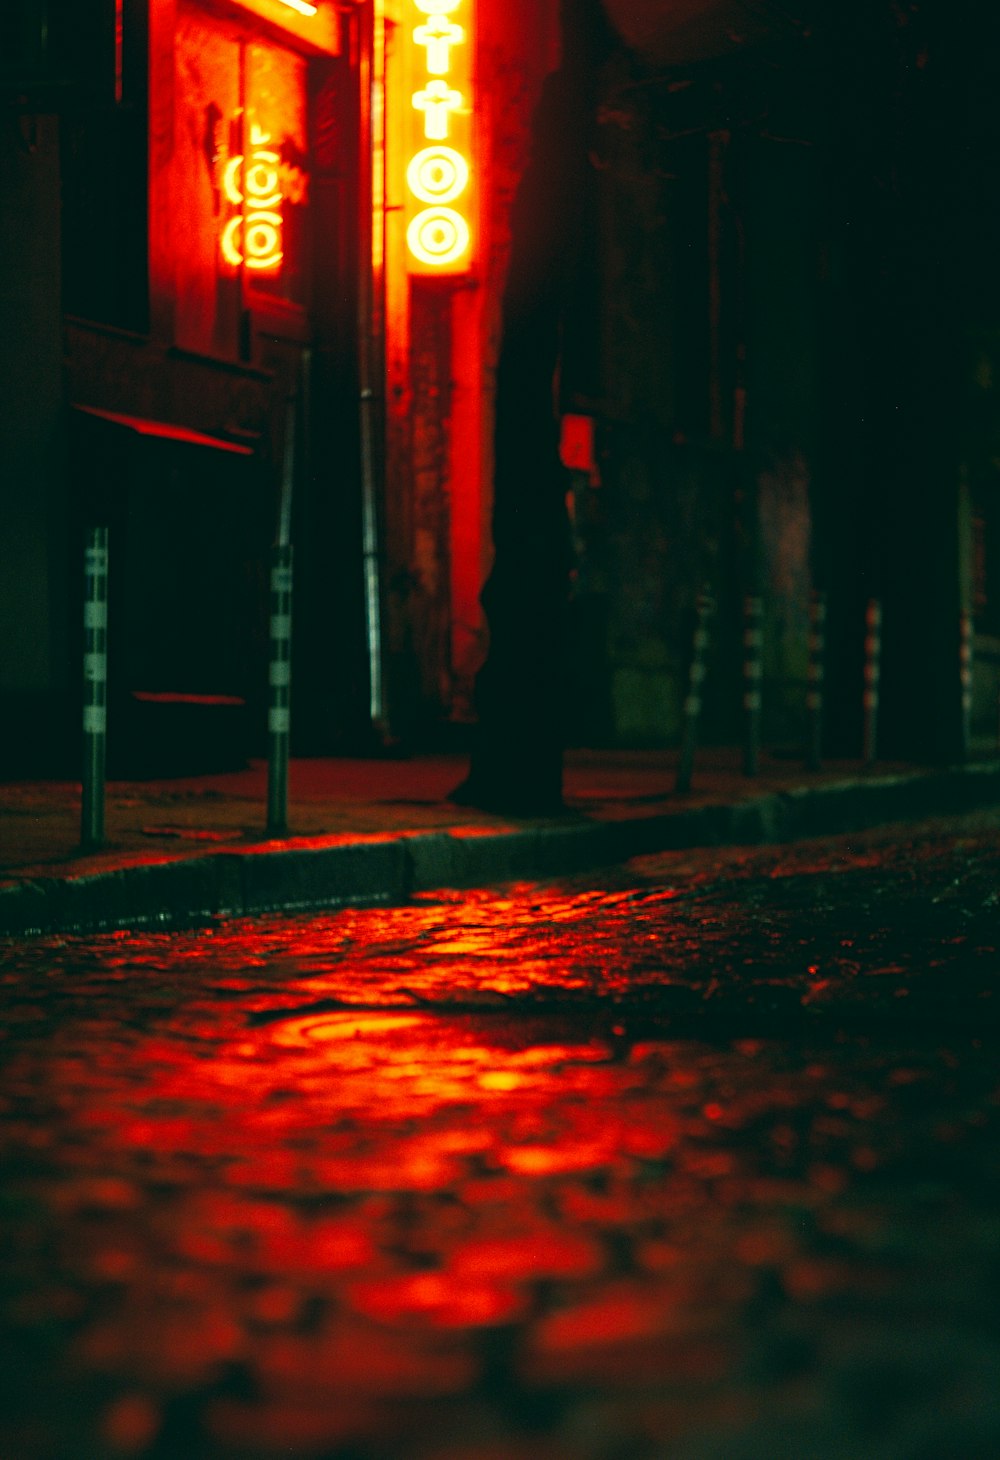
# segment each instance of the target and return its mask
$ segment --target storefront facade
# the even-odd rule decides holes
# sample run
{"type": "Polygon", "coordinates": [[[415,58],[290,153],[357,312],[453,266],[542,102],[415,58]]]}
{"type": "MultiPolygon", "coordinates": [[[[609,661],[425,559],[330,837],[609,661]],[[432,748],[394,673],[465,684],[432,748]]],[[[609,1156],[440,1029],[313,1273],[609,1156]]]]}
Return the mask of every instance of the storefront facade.
{"type": "Polygon", "coordinates": [[[24,471],[36,474],[45,457],[44,507],[7,506],[8,523],[23,534],[34,560],[4,595],[5,633],[33,616],[36,642],[2,687],[24,760],[72,766],[78,685],[79,552],[82,527],[100,518],[111,526],[110,757],[120,774],[203,767],[260,750],[266,667],[266,555],[283,517],[296,548],[294,749],[301,753],[360,752],[398,738],[420,740],[470,716],[472,681],[484,647],[478,596],[489,559],[490,388],[507,243],[506,211],[527,146],[530,114],[542,77],[556,60],[555,7],[485,5],[477,0],[93,0],[86,66],[75,36],[42,35],[44,7],[28,8],[21,70],[2,77],[7,114],[19,132],[7,155],[7,184],[24,202],[25,229],[9,238],[8,256],[35,288],[6,309],[11,354],[31,354],[45,390],[19,424],[24,471]],[[521,55],[527,26],[536,37],[526,61],[521,55]]]}

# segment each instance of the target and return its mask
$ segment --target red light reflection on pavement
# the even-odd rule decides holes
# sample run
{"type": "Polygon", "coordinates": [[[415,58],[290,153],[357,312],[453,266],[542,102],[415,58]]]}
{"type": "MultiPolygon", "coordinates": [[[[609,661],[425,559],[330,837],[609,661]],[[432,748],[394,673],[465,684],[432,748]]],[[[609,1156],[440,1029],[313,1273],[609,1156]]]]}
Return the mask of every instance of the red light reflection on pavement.
{"type": "MultiPolygon", "coordinates": [[[[759,1038],[704,1044],[626,1010],[620,995],[654,987],[705,990],[728,976],[710,964],[672,894],[524,887],[503,894],[456,894],[398,909],[351,909],[317,918],[233,923],[198,932],[41,941],[0,969],[5,1034],[0,1153],[6,1175],[0,1222],[3,1319],[18,1359],[0,1414],[0,1453],[24,1460],[150,1455],[155,1460],[282,1460],[355,1454],[393,1460],[593,1460],[608,1453],[673,1454],[679,1438],[699,1425],[756,1424],[793,1392],[822,1408],[808,1377],[823,1323],[850,1310],[875,1327],[912,1280],[897,1261],[907,1230],[879,1204],[887,1172],[917,1170],[928,1149],[976,1152],[987,1137],[944,1052],[934,1044],[897,1056],[832,1042],[813,1055],[759,1038]],[[581,1451],[574,1412],[596,1427],[581,1451]]],[[[807,992],[814,977],[806,957],[785,976],[807,992]]]]}

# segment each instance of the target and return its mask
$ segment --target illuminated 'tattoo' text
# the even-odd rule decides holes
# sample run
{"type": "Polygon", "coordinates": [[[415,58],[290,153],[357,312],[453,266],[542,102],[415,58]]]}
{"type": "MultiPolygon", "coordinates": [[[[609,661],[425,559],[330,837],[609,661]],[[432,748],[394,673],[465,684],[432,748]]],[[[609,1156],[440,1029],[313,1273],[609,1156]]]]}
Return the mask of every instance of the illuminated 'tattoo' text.
{"type": "Polygon", "coordinates": [[[406,172],[407,204],[407,243],[411,272],[440,275],[463,272],[470,266],[471,234],[469,221],[472,78],[468,13],[472,0],[411,0],[410,38],[412,45],[414,87],[411,94],[412,144],[406,172]]]}

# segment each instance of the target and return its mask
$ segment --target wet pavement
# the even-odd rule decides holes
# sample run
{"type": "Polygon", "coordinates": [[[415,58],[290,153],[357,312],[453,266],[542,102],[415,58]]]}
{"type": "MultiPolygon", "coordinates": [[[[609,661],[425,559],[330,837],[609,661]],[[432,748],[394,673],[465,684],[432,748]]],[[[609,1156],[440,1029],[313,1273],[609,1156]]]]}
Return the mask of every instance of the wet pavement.
{"type": "Polygon", "coordinates": [[[0,1236],[0,1455],[5,1460],[953,1460],[995,1460],[1000,1453],[1000,1075],[996,994],[1000,916],[1000,815],[995,812],[783,848],[664,852],[595,877],[417,896],[407,905],[213,924],[203,930],[40,939],[3,945],[0,1236]]]}

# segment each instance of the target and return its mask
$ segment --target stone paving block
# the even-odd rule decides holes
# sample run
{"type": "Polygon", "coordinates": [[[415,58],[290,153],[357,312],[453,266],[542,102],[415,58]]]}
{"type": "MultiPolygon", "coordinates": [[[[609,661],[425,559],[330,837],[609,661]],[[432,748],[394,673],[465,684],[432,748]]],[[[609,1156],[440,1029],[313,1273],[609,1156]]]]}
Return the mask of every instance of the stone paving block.
{"type": "Polygon", "coordinates": [[[51,879],[27,879],[20,882],[0,885],[0,935],[19,936],[25,934],[44,933],[60,926],[59,912],[62,883],[51,879]]]}
{"type": "Polygon", "coordinates": [[[567,874],[609,864],[616,860],[617,846],[620,840],[611,828],[604,825],[567,823],[546,825],[539,828],[536,845],[536,876],[559,876],[563,868],[567,874]]]}
{"type": "Polygon", "coordinates": [[[469,885],[490,881],[505,881],[532,875],[537,864],[539,834],[536,828],[528,827],[496,832],[462,828],[454,831],[456,880],[458,885],[469,885]]]}
{"type": "Polygon", "coordinates": [[[1000,803],[1000,776],[995,765],[953,767],[942,771],[877,777],[789,789],[782,794],[788,809],[785,835],[792,837],[832,834],[898,820],[903,821],[934,815],[955,815],[977,807],[988,807],[1000,803]]]}
{"type": "Polygon", "coordinates": [[[456,839],[448,832],[407,835],[403,840],[409,871],[409,885],[411,890],[417,892],[455,885],[457,878],[456,839]]]}
{"type": "Polygon", "coordinates": [[[776,795],[760,796],[751,801],[734,805],[731,809],[726,840],[743,845],[773,842],[782,839],[786,832],[788,818],[783,799],[776,795]]]}
{"type": "Polygon", "coordinates": [[[93,931],[124,926],[147,927],[171,921],[203,919],[220,910],[220,870],[214,858],[195,858],[131,866],[92,876],[44,879],[3,889],[0,898],[0,931],[11,935],[55,931],[93,931]]]}
{"type": "Polygon", "coordinates": [[[243,911],[248,914],[281,909],[316,908],[344,903],[402,899],[408,891],[409,871],[405,845],[400,839],[388,836],[313,846],[289,846],[242,854],[243,911]]]}

